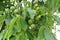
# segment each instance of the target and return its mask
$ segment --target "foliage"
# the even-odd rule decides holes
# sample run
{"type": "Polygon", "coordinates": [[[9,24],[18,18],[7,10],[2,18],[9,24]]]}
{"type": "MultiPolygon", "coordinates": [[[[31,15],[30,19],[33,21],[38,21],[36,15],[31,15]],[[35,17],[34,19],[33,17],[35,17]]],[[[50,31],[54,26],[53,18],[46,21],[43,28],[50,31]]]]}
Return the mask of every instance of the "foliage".
{"type": "Polygon", "coordinates": [[[60,23],[59,19],[60,21],[60,18],[58,16],[54,15],[54,11],[55,13],[57,9],[59,13],[60,9],[60,0],[32,0],[31,2],[28,0],[0,0],[0,40],[56,40],[55,36],[52,32],[52,30],[54,27],[54,21],[56,21],[59,25],[60,23]]]}

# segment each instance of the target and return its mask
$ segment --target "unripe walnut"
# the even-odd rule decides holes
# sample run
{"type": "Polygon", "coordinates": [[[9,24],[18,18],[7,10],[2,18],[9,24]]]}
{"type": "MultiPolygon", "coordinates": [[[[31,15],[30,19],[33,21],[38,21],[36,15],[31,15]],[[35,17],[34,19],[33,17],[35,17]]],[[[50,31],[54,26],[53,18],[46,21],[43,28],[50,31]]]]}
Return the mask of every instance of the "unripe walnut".
{"type": "Polygon", "coordinates": [[[10,9],[13,10],[16,8],[13,6],[11,6],[10,9]]]}
{"type": "Polygon", "coordinates": [[[36,20],[39,20],[41,16],[42,15],[38,15],[36,18],[36,20]]]}
{"type": "Polygon", "coordinates": [[[34,7],[37,7],[38,5],[39,4],[35,4],[34,7]]]}
{"type": "Polygon", "coordinates": [[[35,24],[31,24],[31,27],[34,28],[35,26],[35,24]]]}
{"type": "Polygon", "coordinates": [[[27,23],[32,24],[33,22],[33,20],[31,19],[27,21],[29,22],[27,23]]]}
{"type": "Polygon", "coordinates": [[[15,8],[14,13],[18,13],[19,12],[17,8],[16,10],[15,8]]]}

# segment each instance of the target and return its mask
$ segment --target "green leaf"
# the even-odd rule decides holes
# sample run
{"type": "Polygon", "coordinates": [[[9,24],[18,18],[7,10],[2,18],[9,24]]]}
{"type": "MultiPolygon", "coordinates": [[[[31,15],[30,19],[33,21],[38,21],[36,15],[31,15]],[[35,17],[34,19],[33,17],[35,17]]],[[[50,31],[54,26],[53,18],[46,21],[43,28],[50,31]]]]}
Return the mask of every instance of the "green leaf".
{"type": "Polygon", "coordinates": [[[20,17],[20,22],[22,30],[26,31],[27,27],[27,24],[24,18],[22,17],[20,17]]]}
{"type": "Polygon", "coordinates": [[[45,36],[44,38],[44,26],[41,26],[39,30],[38,36],[38,40],[44,40],[45,36]]]}
{"type": "Polygon", "coordinates": [[[8,30],[9,33],[7,34],[7,38],[8,40],[11,35],[12,35],[13,27],[17,19],[17,17],[16,17],[12,19],[9,25],[8,30]]]}
{"type": "Polygon", "coordinates": [[[28,11],[31,19],[33,19],[35,15],[34,14],[34,10],[30,8],[28,8],[28,11]]]}
{"type": "Polygon", "coordinates": [[[4,21],[5,17],[4,15],[0,15],[0,23],[4,21]]]}
{"type": "Polygon", "coordinates": [[[46,3],[48,7],[48,9],[49,9],[52,10],[50,9],[54,10],[55,6],[54,5],[55,3],[54,2],[56,1],[52,0],[47,0],[47,3],[46,3]]]}
{"type": "Polygon", "coordinates": [[[56,11],[59,6],[60,2],[60,0],[47,0],[46,4],[47,4],[48,9],[51,11],[56,11]]]}
{"type": "Polygon", "coordinates": [[[54,34],[52,34],[46,30],[44,30],[44,33],[46,40],[56,40],[53,35],[54,34]]]}
{"type": "Polygon", "coordinates": [[[28,31],[26,32],[29,39],[29,40],[33,40],[33,38],[34,38],[32,33],[28,31]]]}
{"type": "Polygon", "coordinates": [[[45,22],[46,26],[46,29],[49,29],[51,31],[53,27],[54,22],[53,17],[54,16],[49,16],[51,15],[47,16],[46,17],[46,24],[45,22]]]}
{"type": "Polygon", "coordinates": [[[2,32],[4,32],[3,35],[3,40],[5,40],[6,37],[8,32],[7,28],[2,32]]]}
{"type": "Polygon", "coordinates": [[[41,16],[39,23],[41,25],[45,25],[46,23],[46,16],[41,16]]]}
{"type": "Polygon", "coordinates": [[[3,11],[0,11],[0,14],[3,14],[3,11]]]}
{"type": "Polygon", "coordinates": [[[14,37],[10,38],[10,40],[17,40],[15,39],[17,38],[14,37]]]}
{"type": "Polygon", "coordinates": [[[21,27],[20,16],[19,16],[16,22],[18,31],[19,33],[21,31],[21,27]]]}
{"type": "Polygon", "coordinates": [[[1,30],[3,22],[4,22],[5,18],[5,16],[4,15],[0,15],[0,30],[1,30]]]}
{"type": "Polygon", "coordinates": [[[27,40],[27,36],[26,33],[22,32],[20,32],[20,33],[16,35],[16,40],[27,40]],[[17,36],[18,36],[18,37],[17,38],[17,36]]]}
{"type": "Polygon", "coordinates": [[[53,16],[54,20],[55,21],[56,21],[59,26],[60,22],[60,17],[55,15],[53,16]]]}
{"type": "Polygon", "coordinates": [[[41,6],[39,11],[42,13],[39,14],[45,16],[47,11],[47,8],[43,6],[41,6]],[[45,11],[45,9],[46,9],[46,10],[45,11]]]}
{"type": "Polygon", "coordinates": [[[24,12],[22,14],[25,20],[27,14],[24,10],[24,12]]]}
{"type": "Polygon", "coordinates": [[[3,36],[3,33],[5,32],[1,32],[0,35],[0,40],[2,40],[3,36]]]}
{"type": "Polygon", "coordinates": [[[19,39],[21,40],[25,40],[24,37],[24,35],[21,35],[19,39]]]}
{"type": "Polygon", "coordinates": [[[9,24],[11,20],[11,17],[9,15],[8,18],[5,19],[6,25],[10,25],[9,24]]]}
{"type": "Polygon", "coordinates": [[[14,25],[12,32],[13,32],[12,35],[14,35],[18,32],[20,32],[20,31],[17,25],[14,25]]]}

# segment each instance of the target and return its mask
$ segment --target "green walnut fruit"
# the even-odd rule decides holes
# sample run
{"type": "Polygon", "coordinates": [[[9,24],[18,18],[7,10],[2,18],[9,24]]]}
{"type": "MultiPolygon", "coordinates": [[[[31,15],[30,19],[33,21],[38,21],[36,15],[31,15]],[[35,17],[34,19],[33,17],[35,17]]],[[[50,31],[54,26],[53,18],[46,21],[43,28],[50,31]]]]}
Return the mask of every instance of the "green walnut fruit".
{"type": "Polygon", "coordinates": [[[38,5],[39,4],[35,4],[34,7],[37,7],[38,5]]]}
{"type": "Polygon", "coordinates": [[[10,11],[9,8],[6,8],[5,11],[7,13],[11,12],[10,11]]]}
{"type": "Polygon", "coordinates": [[[40,8],[41,7],[37,7],[36,10],[38,11],[40,8]]]}
{"type": "Polygon", "coordinates": [[[38,15],[37,11],[35,9],[34,12],[35,16],[38,15]]]}
{"type": "Polygon", "coordinates": [[[30,27],[29,25],[29,29],[32,29],[31,25],[30,27]]]}
{"type": "Polygon", "coordinates": [[[36,17],[36,20],[39,20],[41,17],[41,15],[40,15],[36,17]]]}
{"type": "Polygon", "coordinates": [[[15,8],[14,13],[18,13],[19,11],[20,10],[16,9],[15,8]]]}
{"type": "Polygon", "coordinates": [[[35,24],[31,24],[31,27],[34,28],[35,26],[35,24]]]}
{"type": "Polygon", "coordinates": [[[38,4],[35,4],[34,7],[35,10],[38,6],[38,4]]]}
{"type": "Polygon", "coordinates": [[[31,19],[27,21],[29,22],[27,23],[32,24],[33,22],[33,20],[31,19]]]}
{"type": "Polygon", "coordinates": [[[10,9],[13,10],[16,8],[13,6],[11,6],[10,9]]]}

